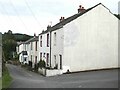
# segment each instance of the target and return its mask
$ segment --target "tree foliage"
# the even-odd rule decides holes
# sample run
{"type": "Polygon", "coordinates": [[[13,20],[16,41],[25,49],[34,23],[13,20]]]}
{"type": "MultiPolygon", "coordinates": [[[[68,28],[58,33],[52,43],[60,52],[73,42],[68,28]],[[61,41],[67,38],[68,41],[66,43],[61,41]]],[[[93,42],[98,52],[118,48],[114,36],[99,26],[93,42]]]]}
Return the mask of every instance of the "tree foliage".
{"type": "Polygon", "coordinates": [[[16,47],[17,43],[16,43],[14,35],[13,35],[11,30],[7,31],[9,32],[3,34],[2,42],[3,44],[3,48],[5,59],[6,60],[12,59],[12,56],[13,52],[17,51],[16,50],[16,47]]]}
{"type": "Polygon", "coordinates": [[[114,14],[119,20],[120,20],[120,14],[114,14]]]}
{"type": "Polygon", "coordinates": [[[13,34],[11,30],[8,30],[8,32],[5,32],[2,36],[3,52],[4,51],[5,60],[12,60],[13,58],[13,53],[17,51],[16,50],[17,42],[21,41],[25,41],[31,38],[31,36],[23,34],[13,34]]]}

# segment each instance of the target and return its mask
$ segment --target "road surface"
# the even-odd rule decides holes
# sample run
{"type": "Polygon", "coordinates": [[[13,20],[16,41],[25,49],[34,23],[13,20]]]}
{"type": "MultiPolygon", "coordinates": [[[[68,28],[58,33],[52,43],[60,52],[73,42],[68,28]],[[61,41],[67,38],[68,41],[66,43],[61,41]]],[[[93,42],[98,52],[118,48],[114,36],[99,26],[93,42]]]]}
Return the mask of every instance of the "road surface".
{"type": "Polygon", "coordinates": [[[111,70],[104,70],[98,71],[84,72],[68,74],[58,75],[60,76],[45,77],[39,74],[29,71],[26,70],[20,67],[21,66],[16,66],[8,64],[7,66],[11,76],[12,76],[13,80],[11,84],[10,88],[118,88],[118,71],[117,69],[111,70]]]}

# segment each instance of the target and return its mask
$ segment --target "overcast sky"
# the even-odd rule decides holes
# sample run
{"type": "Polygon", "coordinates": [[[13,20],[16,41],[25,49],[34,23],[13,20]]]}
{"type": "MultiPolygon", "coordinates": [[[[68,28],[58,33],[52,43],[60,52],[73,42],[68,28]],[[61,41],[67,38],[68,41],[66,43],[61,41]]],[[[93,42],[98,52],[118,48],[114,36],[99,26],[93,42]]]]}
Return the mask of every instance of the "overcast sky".
{"type": "Polygon", "coordinates": [[[52,26],[59,22],[60,17],[63,16],[66,18],[72,15],[77,13],[77,10],[79,6],[80,5],[84,6],[86,9],[91,7],[99,3],[101,3],[103,4],[110,9],[112,13],[118,13],[118,4],[119,0],[0,0],[0,32],[2,32],[3,33],[9,31],[7,30],[12,30],[14,34],[15,33],[21,33],[25,34],[34,35],[35,32],[38,35],[42,30],[46,30],[47,25],[52,25],[52,26]]]}

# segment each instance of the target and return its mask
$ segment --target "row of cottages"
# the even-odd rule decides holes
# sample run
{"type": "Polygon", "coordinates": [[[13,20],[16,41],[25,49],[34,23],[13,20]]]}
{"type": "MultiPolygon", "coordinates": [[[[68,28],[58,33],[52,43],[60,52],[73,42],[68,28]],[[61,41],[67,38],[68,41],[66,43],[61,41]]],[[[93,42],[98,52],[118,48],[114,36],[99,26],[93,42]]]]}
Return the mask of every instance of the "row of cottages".
{"type": "Polygon", "coordinates": [[[38,55],[39,57],[38,53],[39,55],[38,51],[39,53],[38,44],[39,46],[38,42],[39,44],[38,40],[38,36],[33,35],[35,36],[34,37],[30,39],[25,42],[23,42],[18,45],[16,51],[17,49],[17,54],[19,54],[19,60],[21,64],[28,64],[32,67],[34,68],[34,65],[38,63],[39,59],[38,61],[39,58],[38,55]]]}
{"type": "Polygon", "coordinates": [[[43,32],[39,34],[39,55],[40,59],[45,61],[47,66],[53,68],[61,69],[63,73],[64,73],[68,71],[72,72],[90,70],[101,69],[114,68],[118,68],[118,22],[119,20],[112,14],[108,8],[103,5],[103,4],[100,3],[89,9],[84,9],[84,7],[80,6],[78,10],[78,13],[72,16],[67,18],[61,17],[60,22],[53,26],[48,26],[46,31],[43,31],[43,32]]]}
{"type": "Polygon", "coordinates": [[[48,26],[46,31],[44,31],[37,36],[35,36],[27,41],[23,43],[21,43],[18,47],[19,51],[18,49],[19,58],[20,62],[26,64],[24,63],[31,65],[34,69],[34,65],[38,63],[40,60],[44,60],[46,63],[46,67],[48,67],[60,70],[64,73],[68,71],[72,72],[90,70],[101,69],[114,68],[118,68],[118,23],[119,19],[114,16],[107,7],[106,8],[103,4],[99,3],[93,7],[86,9],[80,5],[79,10],[78,8],[78,13],[73,15],[73,16],[67,18],[61,17],[60,22],[53,26],[48,26]]]}

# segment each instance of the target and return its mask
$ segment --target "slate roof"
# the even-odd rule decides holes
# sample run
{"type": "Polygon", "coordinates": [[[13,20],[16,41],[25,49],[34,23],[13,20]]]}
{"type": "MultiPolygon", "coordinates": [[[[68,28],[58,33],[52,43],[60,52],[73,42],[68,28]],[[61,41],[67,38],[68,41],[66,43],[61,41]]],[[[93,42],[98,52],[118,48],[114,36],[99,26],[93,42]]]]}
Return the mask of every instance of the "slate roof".
{"type": "Polygon", "coordinates": [[[38,38],[40,37],[37,36],[35,37],[34,37],[24,42],[20,42],[18,45],[18,46],[22,44],[29,44],[31,42],[40,40],[38,38]]]}
{"type": "Polygon", "coordinates": [[[38,36],[37,36],[35,37],[34,37],[30,39],[23,43],[27,44],[34,41],[38,41],[38,36]]]}

